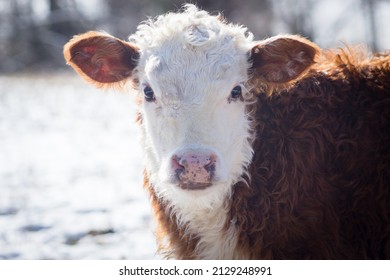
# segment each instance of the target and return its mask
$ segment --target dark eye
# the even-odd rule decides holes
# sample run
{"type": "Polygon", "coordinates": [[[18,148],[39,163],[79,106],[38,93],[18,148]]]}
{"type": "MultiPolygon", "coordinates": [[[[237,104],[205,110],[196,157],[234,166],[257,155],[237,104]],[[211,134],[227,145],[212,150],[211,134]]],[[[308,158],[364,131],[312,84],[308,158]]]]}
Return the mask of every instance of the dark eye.
{"type": "Polygon", "coordinates": [[[242,94],[242,90],[241,86],[237,85],[239,86],[234,87],[231,92],[230,99],[232,100],[236,100],[240,98],[242,94]]]}
{"type": "Polygon", "coordinates": [[[144,91],[144,97],[147,102],[151,102],[155,100],[153,89],[149,86],[146,86],[143,91],[144,91]]]}

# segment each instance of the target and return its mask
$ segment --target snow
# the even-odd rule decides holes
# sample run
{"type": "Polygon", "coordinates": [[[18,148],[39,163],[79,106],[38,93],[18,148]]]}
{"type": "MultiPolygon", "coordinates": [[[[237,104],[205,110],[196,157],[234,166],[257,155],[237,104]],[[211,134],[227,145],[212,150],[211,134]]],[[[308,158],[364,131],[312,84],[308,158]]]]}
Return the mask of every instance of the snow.
{"type": "Polygon", "coordinates": [[[142,187],[142,152],[138,143],[138,129],[135,123],[135,109],[132,94],[98,90],[84,83],[76,74],[64,73],[60,74],[24,75],[0,77],[0,259],[159,259],[155,254],[156,249],[151,209],[147,194],[142,187]]]}

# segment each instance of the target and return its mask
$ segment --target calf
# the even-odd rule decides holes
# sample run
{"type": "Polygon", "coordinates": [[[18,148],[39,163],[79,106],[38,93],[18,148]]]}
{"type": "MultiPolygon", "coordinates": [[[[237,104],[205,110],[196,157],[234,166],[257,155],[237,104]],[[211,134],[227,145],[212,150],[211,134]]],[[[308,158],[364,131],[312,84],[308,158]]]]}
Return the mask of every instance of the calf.
{"type": "Polygon", "coordinates": [[[256,42],[246,28],[225,22],[220,16],[213,16],[188,4],[181,12],[167,14],[141,24],[128,42],[100,32],[89,32],[75,37],[63,47],[66,61],[86,80],[100,87],[120,85],[131,81],[139,102],[137,115],[145,157],[144,184],[150,195],[157,223],[157,237],[160,252],[169,258],[192,259],[390,259],[390,54],[370,55],[356,48],[348,48],[332,51],[322,50],[313,43],[299,36],[279,36],[256,42]]]}

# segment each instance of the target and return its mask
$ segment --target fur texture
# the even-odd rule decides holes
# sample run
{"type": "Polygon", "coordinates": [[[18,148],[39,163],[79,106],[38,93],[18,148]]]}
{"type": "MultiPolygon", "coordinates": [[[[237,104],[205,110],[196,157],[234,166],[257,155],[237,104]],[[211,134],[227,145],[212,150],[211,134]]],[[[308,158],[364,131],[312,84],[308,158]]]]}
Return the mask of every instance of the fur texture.
{"type": "MultiPolygon", "coordinates": [[[[249,123],[244,101],[229,102],[230,91],[237,85],[241,85],[246,99],[250,98],[244,84],[248,78],[247,70],[250,65],[246,52],[252,43],[251,35],[246,33],[246,29],[235,25],[229,25],[217,18],[190,5],[183,13],[174,13],[165,15],[141,25],[136,33],[130,37],[130,41],[142,49],[137,71],[140,93],[147,85],[154,90],[156,102],[143,102],[139,108],[142,117],[141,132],[141,143],[145,149],[146,173],[151,184],[157,207],[164,205],[162,219],[171,219],[190,240],[197,237],[192,254],[193,258],[233,258],[236,254],[237,235],[234,228],[229,229],[229,234],[221,235],[225,228],[229,210],[226,201],[231,195],[232,185],[238,181],[251,160],[253,151],[250,142],[249,123]],[[170,163],[173,155],[188,149],[199,151],[210,151],[217,155],[216,177],[211,188],[201,191],[189,191],[178,188],[173,179],[175,174],[170,170],[170,163]],[[229,127],[237,128],[232,131],[229,127]]],[[[166,249],[171,252],[180,249],[166,249]]],[[[170,242],[174,247],[177,242],[170,242]]],[[[172,239],[171,233],[167,239],[172,239]]],[[[166,248],[172,247],[161,244],[166,248]]]]}
{"type": "Polygon", "coordinates": [[[324,53],[321,61],[304,77],[287,90],[275,91],[270,97],[259,91],[253,108],[256,134],[254,146],[255,154],[249,168],[250,180],[248,185],[240,183],[235,185],[229,215],[237,220],[236,224],[240,234],[238,247],[249,253],[248,258],[289,259],[390,259],[390,55],[384,55],[371,58],[356,49],[324,53]]]}
{"type": "Polygon", "coordinates": [[[189,259],[390,259],[390,54],[371,56],[365,51],[347,48],[337,51],[322,51],[313,43],[299,36],[285,35],[258,42],[253,42],[253,36],[243,27],[227,23],[219,16],[213,16],[188,4],[181,13],[170,13],[141,24],[128,43],[104,34],[88,33],[75,38],[65,46],[64,53],[69,64],[85,79],[99,86],[116,85],[128,77],[134,82],[139,106],[137,117],[141,132],[141,144],[145,151],[145,163],[144,184],[149,193],[157,222],[157,239],[160,253],[168,258],[189,259]],[[178,179],[172,166],[172,158],[189,150],[196,153],[211,154],[215,157],[215,173],[208,187],[201,190],[186,190],[178,187],[178,179]],[[237,86],[243,91],[239,98],[231,95],[237,86]]]}
{"type": "MultiPolygon", "coordinates": [[[[227,251],[221,246],[218,254],[207,257],[214,258],[275,259],[390,259],[390,56],[386,55],[370,58],[362,52],[353,50],[341,50],[337,52],[325,52],[321,61],[303,78],[287,90],[274,91],[271,96],[263,92],[257,92],[255,104],[248,105],[255,127],[254,155],[245,182],[238,182],[233,187],[233,193],[219,211],[229,211],[219,238],[237,236],[238,240],[233,242],[234,251],[227,251]]],[[[159,222],[160,234],[172,242],[163,251],[177,258],[200,258],[197,248],[200,238],[179,230],[186,228],[177,224],[172,210],[159,200],[146,179],[145,184],[152,196],[152,203],[159,222]]]]}

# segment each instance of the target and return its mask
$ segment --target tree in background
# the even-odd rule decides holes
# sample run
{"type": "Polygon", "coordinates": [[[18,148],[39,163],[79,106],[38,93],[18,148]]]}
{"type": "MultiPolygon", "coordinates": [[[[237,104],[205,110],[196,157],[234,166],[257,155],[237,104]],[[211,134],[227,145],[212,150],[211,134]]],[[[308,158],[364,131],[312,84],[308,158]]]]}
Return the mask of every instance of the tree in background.
{"type": "Polygon", "coordinates": [[[46,6],[41,6],[39,11],[35,5],[38,1],[18,0],[8,1],[7,5],[0,6],[0,24],[4,27],[0,32],[0,58],[2,62],[0,65],[0,72],[13,72],[23,70],[35,70],[35,68],[50,67],[57,67],[63,63],[62,54],[62,47],[68,40],[70,35],[79,33],[88,26],[92,28],[93,25],[79,12],[76,1],[72,0],[47,0],[46,6]]]}
{"type": "MultiPolygon", "coordinates": [[[[62,47],[73,35],[90,30],[103,30],[124,39],[134,32],[139,22],[166,12],[179,9],[184,1],[174,0],[75,0],[0,0],[0,72],[7,73],[40,69],[48,70],[64,66],[64,61],[62,55],[62,47]],[[90,12],[95,9],[95,13],[90,12]]],[[[356,14],[360,13],[360,21],[364,21],[366,41],[373,50],[380,50],[378,40],[383,39],[378,34],[379,23],[378,18],[379,3],[389,3],[389,0],[352,0],[337,20],[322,22],[320,26],[326,31],[318,32],[318,25],[314,26],[315,19],[314,12],[325,0],[215,0],[195,0],[198,6],[215,14],[219,12],[228,20],[248,26],[258,40],[280,33],[300,34],[312,40],[322,43],[332,41],[333,46],[335,36],[349,23],[354,27],[354,22],[357,18],[356,14]]],[[[348,29],[349,34],[355,31],[348,29]]],[[[335,11],[340,12],[339,6],[335,11]]]]}

